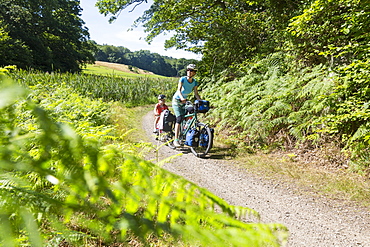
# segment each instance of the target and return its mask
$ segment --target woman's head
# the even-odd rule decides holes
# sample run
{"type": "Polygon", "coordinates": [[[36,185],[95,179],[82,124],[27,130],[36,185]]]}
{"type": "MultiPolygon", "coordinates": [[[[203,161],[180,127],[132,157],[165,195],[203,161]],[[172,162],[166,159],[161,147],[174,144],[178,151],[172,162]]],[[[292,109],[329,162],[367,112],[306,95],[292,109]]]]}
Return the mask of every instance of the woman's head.
{"type": "Polygon", "coordinates": [[[190,77],[194,76],[197,71],[196,67],[197,66],[193,64],[189,64],[186,69],[187,71],[187,75],[190,77]]]}

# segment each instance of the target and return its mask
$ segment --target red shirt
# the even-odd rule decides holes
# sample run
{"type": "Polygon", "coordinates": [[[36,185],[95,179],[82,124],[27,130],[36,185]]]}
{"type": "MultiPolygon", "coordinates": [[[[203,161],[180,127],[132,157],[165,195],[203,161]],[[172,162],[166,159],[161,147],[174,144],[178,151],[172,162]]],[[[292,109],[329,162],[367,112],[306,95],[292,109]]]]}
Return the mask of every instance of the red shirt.
{"type": "Polygon", "coordinates": [[[160,103],[157,103],[155,106],[154,110],[154,114],[157,116],[159,116],[162,112],[163,111],[169,108],[168,107],[166,104],[161,105],[160,103]]]}

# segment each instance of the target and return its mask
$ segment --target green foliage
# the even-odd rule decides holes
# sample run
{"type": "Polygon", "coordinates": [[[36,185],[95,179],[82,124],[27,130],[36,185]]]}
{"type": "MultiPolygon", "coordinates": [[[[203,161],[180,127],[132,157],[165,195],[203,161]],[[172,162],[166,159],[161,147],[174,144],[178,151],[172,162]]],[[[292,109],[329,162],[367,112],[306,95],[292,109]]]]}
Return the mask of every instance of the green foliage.
{"type": "Polygon", "coordinates": [[[177,71],[168,63],[165,60],[162,56],[156,53],[150,53],[150,51],[146,50],[142,50],[131,53],[129,53],[125,55],[126,63],[127,64],[135,66],[155,73],[160,75],[167,76],[177,76],[177,71]]]}
{"type": "Polygon", "coordinates": [[[199,61],[192,59],[177,59],[170,57],[162,56],[156,53],[152,53],[147,50],[143,50],[132,52],[128,49],[121,46],[117,47],[109,45],[97,45],[98,49],[95,53],[95,59],[98,61],[103,61],[128,65],[131,65],[145,70],[150,71],[156,74],[171,77],[184,75],[186,74],[185,69],[187,65],[193,63],[195,64],[199,61]]]}
{"type": "Polygon", "coordinates": [[[369,75],[370,71],[370,60],[360,60],[358,61],[353,61],[350,65],[341,67],[338,71],[339,73],[335,79],[336,84],[333,93],[324,98],[330,107],[331,111],[330,114],[324,116],[319,120],[324,123],[323,131],[340,137],[350,153],[352,162],[357,169],[369,168],[370,164],[369,160],[370,132],[370,127],[369,123],[370,115],[369,103],[370,99],[370,79],[369,75]]]}
{"type": "Polygon", "coordinates": [[[124,142],[107,142],[114,132],[110,131],[81,131],[80,127],[85,122],[84,128],[94,130],[98,128],[104,130],[113,129],[103,123],[109,104],[75,95],[70,87],[62,83],[56,87],[50,77],[36,74],[33,82],[22,81],[30,85],[29,93],[17,85],[13,85],[2,77],[1,95],[0,102],[0,219],[0,243],[6,246],[46,246],[50,244],[59,245],[63,242],[75,246],[97,243],[105,245],[126,241],[132,234],[145,244],[150,234],[160,238],[166,232],[177,238],[203,246],[277,246],[286,241],[286,228],[278,224],[244,223],[236,218],[251,215],[251,220],[259,214],[251,209],[228,205],[225,201],[198,186],[155,165],[132,155],[133,146],[124,142]],[[76,123],[77,132],[73,131],[74,126],[69,123],[76,123]]]}
{"type": "MultiPolygon", "coordinates": [[[[143,15],[137,19],[134,25],[142,24],[148,33],[147,40],[149,42],[161,33],[170,32],[175,33],[166,43],[166,47],[173,47],[189,50],[203,55],[202,64],[203,73],[208,76],[214,72],[220,72],[230,66],[263,57],[280,50],[287,51],[295,55],[299,63],[303,62],[310,66],[325,64],[331,67],[350,63],[353,58],[362,59],[369,54],[368,50],[369,28],[369,6],[368,1],[352,0],[329,1],[319,0],[295,1],[291,0],[257,1],[212,1],[208,0],[194,1],[171,1],[155,0],[143,15]]],[[[104,15],[111,15],[112,20],[118,17],[124,9],[147,3],[145,0],[127,1],[99,0],[96,5],[104,15]]]]}
{"type": "Polygon", "coordinates": [[[227,77],[222,77],[219,81],[207,84],[203,90],[202,95],[210,100],[215,108],[209,115],[218,126],[218,129],[223,129],[229,132],[229,143],[238,146],[244,146],[258,148],[294,148],[298,143],[321,145],[329,140],[339,139],[344,153],[348,154],[353,170],[366,170],[369,166],[369,149],[370,131],[368,122],[370,116],[369,105],[370,95],[369,60],[356,60],[347,66],[337,67],[336,73],[323,66],[294,70],[289,66],[290,58],[277,53],[255,63],[248,64],[238,68],[240,73],[246,74],[242,78],[229,81],[227,77]]]}
{"type": "Polygon", "coordinates": [[[83,77],[76,77],[76,79],[70,82],[77,91],[85,95],[90,95],[95,98],[101,98],[105,101],[109,101],[111,100],[124,102],[128,106],[133,106],[149,104],[157,102],[157,97],[159,94],[172,95],[175,90],[176,84],[176,79],[172,78],[154,78],[150,77],[130,78],[126,78],[103,76],[87,75],[83,77]]]}
{"type": "Polygon", "coordinates": [[[97,45],[97,50],[96,50],[94,55],[96,60],[99,61],[103,61],[115,63],[126,64],[125,55],[126,54],[131,52],[129,49],[121,46],[115,47],[117,46],[107,45],[99,45],[95,43],[96,47],[97,45]]]}
{"type": "MultiPolygon", "coordinates": [[[[369,1],[352,0],[274,1],[169,1],[155,0],[151,6],[135,24],[142,23],[149,33],[147,40],[151,40],[162,32],[174,31],[175,35],[167,41],[166,46],[188,49],[202,54],[201,68],[203,76],[214,77],[203,84],[203,97],[208,97],[216,108],[211,115],[215,122],[230,131],[229,135],[235,136],[235,145],[264,147],[268,146],[291,147],[300,142],[319,143],[334,139],[340,139],[355,166],[365,168],[369,167],[369,127],[368,123],[369,60],[370,6],[369,1]],[[283,57],[276,51],[283,51],[287,56],[283,57]],[[220,74],[214,73],[224,71],[220,74]]],[[[118,5],[109,0],[99,0],[97,5],[103,14],[111,13],[114,18],[124,9],[135,4],[141,4],[145,1],[121,1],[118,5]]]]}
{"type": "Polygon", "coordinates": [[[21,41],[12,39],[9,35],[9,33],[5,28],[2,21],[0,19],[0,65],[12,65],[16,64],[20,67],[25,67],[30,64],[32,60],[31,57],[31,52],[29,48],[21,41]]]}
{"type": "MultiPolygon", "coordinates": [[[[155,0],[143,15],[137,19],[134,25],[142,24],[148,33],[147,41],[151,42],[158,34],[170,32],[175,34],[166,41],[165,46],[189,50],[203,55],[203,71],[207,71],[207,73],[218,72],[233,64],[242,62],[259,54],[265,55],[281,46],[284,40],[282,32],[286,27],[290,18],[301,9],[302,2],[289,0],[277,1],[215,1],[207,0],[195,1],[155,0]]],[[[125,9],[133,8],[137,5],[148,3],[144,0],[128,1],[99,0],[96,5],[102,14],[111,16],[111,21],[118,17],[125,9]]]]}
{"type": "MultiPolygon", "coordinates": [[[[206,0],[194,1],[154,0],[143,16],[136,21],[135,25],[142,24],[149,33],[147,38],[149,42],[159,34],[170,31],[175,34],[166,42],[166,46],[187,49],[204,55],[200,63],[201,75],[210,77],[202,87],[202,97],[208,98],[216,108],[210,114],[213,120],[235,137],[235,145],[243,145],[255,147],[291,147],[301,142],[318,145],[328,140],[341,139],[340,144],[349,155],[354,166],[364,169],[369,168],[369,126],[368,122],[369,82],[369,60],[370,6],[369,1],[354,0],[260,1],[214,1],[206,0]]],[[[103,15],[111,14],[114,20],[123,9],[146,3],[146,0],[128,1],[98,0],[97,5],[103,15]]]]}
{"type": "Polygon", "coordinates": [[[313,69],[287,72],[284,57],[279,53],[252,64],[246,65],[243,69],[247,75],[239,79],[228,82],[221,80],[213,84],[208,84],[202,93],[205,98],[209,98],[215,108],[211,113],[211,117],[218,123],[220,129],[225,128],[233,130],[232,134],[238,134],[236,142],[243,140],[242,144],[258,147],[262,147],[276,143],[282,147],[292,147],[298,140],[303,141],[310,135],[315,133],[313,121],[326,112],[325,104],[321,100],[323,95],[327,94],[334,85],[326,71],[325,67],[319,66],[313,69]]]}
{"type": "Polygon", "coordinates": [[[66,74],[34,72],[20,71],[11,75],[12,77],[20,83],[31,86],[43,86],[47,81],[46,90],[50,93],[59,88],[63,88],[67,86],[74,89],[75,92],[96,99],[101,99],[106,102],[111,101],[118,101],[122,102],[128,106],[136,106],[156,103],[158,94],[172,95],[176,88],[177,80],[174,78],[160,78],[145,76],[134,78],[123,78],[119,76],[104,76],[85,74],[80,75],[76,74],[66,74]]]}
{"type": "Polygon", "coordinates": [[[368,17],[370,12],[370,6],[368,1],[352,0],[329,0],[316,0],[305,10],[303,14],[293,18],[288,30],[292,37],[293,52],[297,53],[299,59],[310,65],[314,64],[326,63],[334,66],[348,64],[355,58],[360,59],[364,59],[369,53],[369,44],[370,22],[368,17]]]}
{"type": "Polygon", "coordinates": [[[79,6],[79,1],[65,0],[60,1],[52,0],[32,0],[28,1],[14,0],[2,0],[0,3],[0,15],[1,19],[0,26],[0,66],[9,65],[16,65],[20,68],[33,68],[45,71],[63,71],[75,72],[80,70],[80,65],[93,60],[91,52],[94,47],[86,40],[90,37],[87,30],[83,25],[84,23],[79,16],[81,10],[79,6]]]}

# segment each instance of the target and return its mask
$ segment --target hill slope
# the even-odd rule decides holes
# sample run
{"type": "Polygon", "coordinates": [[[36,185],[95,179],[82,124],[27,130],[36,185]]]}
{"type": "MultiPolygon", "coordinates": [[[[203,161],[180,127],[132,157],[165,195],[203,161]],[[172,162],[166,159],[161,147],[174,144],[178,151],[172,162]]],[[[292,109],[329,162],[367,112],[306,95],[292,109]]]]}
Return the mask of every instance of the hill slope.
{"type": "Polygon", "coordinates": [[[163,77],[165,76],[163,76],[155,74],[152,72],[137,68],[137,67],[122,64],[99,61],[97,61],[93,64],[88,64],[84,70],[83,71],[84,73],[95,74],[105,75],[109,74],[113,74],[126,77],[146,76],[163,77]]]}
{"type": "Polygon", "coordinates": [[[129,73],[140,74],[147,74],[154,75],[154,73],[147,71],[134,67],[131,66],[132,69],[130,69],[130,66],[122,64],[105,62],[101,61],[96,61],[94,65],[92,66],[101,66],[106,67],[110,69],[121,71],[129,73]]]}

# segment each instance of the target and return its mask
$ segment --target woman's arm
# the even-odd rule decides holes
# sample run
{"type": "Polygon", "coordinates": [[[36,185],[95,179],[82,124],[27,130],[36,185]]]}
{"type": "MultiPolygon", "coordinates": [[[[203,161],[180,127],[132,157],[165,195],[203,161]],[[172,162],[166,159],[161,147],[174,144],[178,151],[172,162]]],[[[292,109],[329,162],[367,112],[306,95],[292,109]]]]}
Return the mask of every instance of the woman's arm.
{"type": "Polygon", "coordinates": [[[201,99],[198,92],[198,86],[195,86],[194,89],[194,94],[197,100],[201,100],[201,99]]]}
{"type": "Polygon", "coordinates": [[[183,96],[181,91],[183,86],[183,82],[182,84],[181,79],[178,84],[178,86],[177,90],[179,97],[180,95],[180,100],[182,103],[186,103],[186,100],[183,96]]]}

